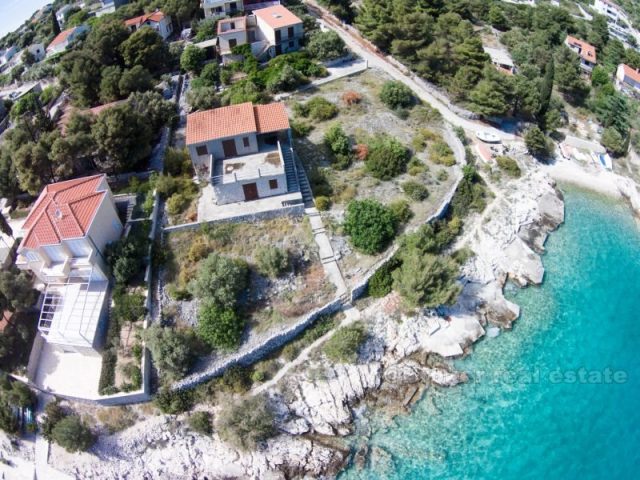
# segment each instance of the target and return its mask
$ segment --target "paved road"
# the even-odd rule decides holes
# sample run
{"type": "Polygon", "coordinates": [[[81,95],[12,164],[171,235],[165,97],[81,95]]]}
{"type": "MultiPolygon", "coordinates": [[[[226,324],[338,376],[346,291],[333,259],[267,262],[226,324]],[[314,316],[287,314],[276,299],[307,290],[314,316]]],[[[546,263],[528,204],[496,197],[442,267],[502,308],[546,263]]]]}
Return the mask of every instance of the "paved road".
{"type": "Polygon", "coordinates": [[[604,147],[599,143],[594,141],[582,139],[571,135],[566,135],[564,142],[566,144],[579,149],[593,151],[597,153],[605,153],[606,151],[604,147]]]}
{"type": "Polygon", "coordinates": [[[494,134],[505,140],[515,140],[514,135],[479,122],[464,118],[455,113],[451,109],[440,96],[429,88],[428,84],[414,75],[410,72],[406,73],[400,70],[392,60],[380,53],[366,40],[359,36],[356,30],[340,23],[337,19],[321,7],[313,0],[304,0],[311,8],[312,13],[319,17],[326,27],[336,32],[345,42],[352,51],[368,62],[369,67],[375,67],[387,73],[413,90],[419,98],[428,103],[440,112],[443,118],[455,126],[461,127],[472,132],[484,132],[494,134]]]}

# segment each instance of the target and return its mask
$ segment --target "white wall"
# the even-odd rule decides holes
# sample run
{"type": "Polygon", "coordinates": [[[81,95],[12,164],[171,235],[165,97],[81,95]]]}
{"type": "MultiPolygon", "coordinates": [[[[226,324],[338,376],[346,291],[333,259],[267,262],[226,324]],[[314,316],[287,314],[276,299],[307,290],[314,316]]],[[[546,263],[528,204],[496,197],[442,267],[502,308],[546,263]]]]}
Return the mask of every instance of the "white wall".
{"type": "Polygon", "coordinates": [[[228,33],[224,33],[218,36],[218,40],[219,44],[220,52],[225,53],[230,53],[232,47],[229,46],[230,40],[235,39],[237,43],[237,46],[246,44],[248,41],[247,30],[243,31],[240,31],[228,33]]]}
{"type": "Polygon", "coordinates": [[[256,133],[249,133],[249,134],[219,139],[212,141],[189,145],[188,147],[192,160],[195,163],[201,162],[205,159],[207,159],[209,155],[213,155],[215,159],[224,159],[225,157],[222,142],[229,139],[233,139],[235,143],[238,156],[248,155],[258,152],[258,145],[256,133]],[[197,153],[197,146],[207,145],[208,154],[200,157],[197,153]],[[249,147],[244,147],[243,138],[249,137],[249,147]]]}
{"type": "Polygon", "coordinates": [[[258,197],[262,198],[279,195],[286,194],[288,190],[286,180],[286,174],[267,176],[254,179],[248,179],[234,183],[228,184],[221,184],[213,186],[216,194],[216,202],[218,205],[245,201],[244,191],[242,186],[247,184],[256,183],[258,192],[258,197]],[[278,182],[278,188],[272,190],[269,186],[269,180],[275,180],[278,182]]]}

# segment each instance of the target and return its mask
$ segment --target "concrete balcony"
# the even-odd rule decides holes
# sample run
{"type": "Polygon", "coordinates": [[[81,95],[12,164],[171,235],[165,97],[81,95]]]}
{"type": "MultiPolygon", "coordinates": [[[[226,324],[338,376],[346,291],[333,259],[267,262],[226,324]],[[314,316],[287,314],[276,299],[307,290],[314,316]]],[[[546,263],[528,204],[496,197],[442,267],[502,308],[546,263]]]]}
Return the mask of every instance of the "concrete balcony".
{"type": "Polygon", "coordinates": [[[271,145],[260,141],[258,153],[221,160],[217,160],[210,156],[210,165],[212,174],[211,178],[211,182],[214,186],[234,183],[249,179],[255,179],[263,177],[281,175],[285,173],[285,167],[282,149],[280,142],[275,145],[271,145]]]}

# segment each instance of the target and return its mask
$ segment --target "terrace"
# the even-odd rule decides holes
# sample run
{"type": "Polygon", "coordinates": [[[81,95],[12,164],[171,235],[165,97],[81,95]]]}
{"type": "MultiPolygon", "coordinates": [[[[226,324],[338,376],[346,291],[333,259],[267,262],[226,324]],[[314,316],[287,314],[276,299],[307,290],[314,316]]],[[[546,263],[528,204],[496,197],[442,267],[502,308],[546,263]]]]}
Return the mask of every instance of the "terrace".
{"type": "Polygon", "coordinates": [[[221,160],[217,160],[210,154],[210,167],[212,174],[211,180],[213,185],[230,184],[243,180],[260,178],[266,176],[282,175],[285,171],[283,156],[282,147],[279,141],[274,144],[265,142],[264,140],[259,138],[259,152],[253,154],[221,160]]]}

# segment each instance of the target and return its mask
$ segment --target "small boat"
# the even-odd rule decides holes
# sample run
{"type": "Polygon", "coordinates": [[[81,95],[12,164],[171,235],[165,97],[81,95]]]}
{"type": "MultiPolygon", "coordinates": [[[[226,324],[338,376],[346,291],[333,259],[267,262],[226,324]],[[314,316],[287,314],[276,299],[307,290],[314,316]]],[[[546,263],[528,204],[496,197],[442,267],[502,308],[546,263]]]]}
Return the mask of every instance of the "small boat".
{"type": "Polygon", "coordinates": [[[488,143],[501,143],[501,139],[498,136],[488,132],[482,131],[476,133],[476,137],[483,142],[488,143]]]}

